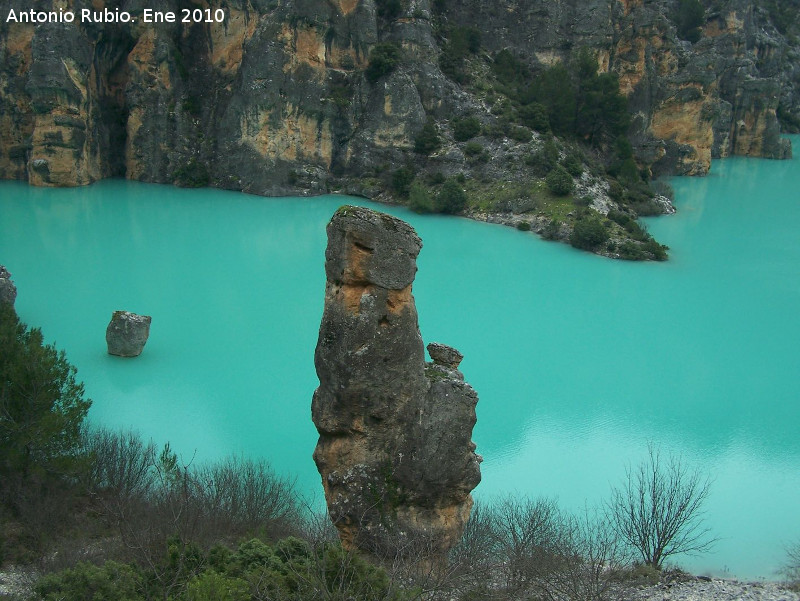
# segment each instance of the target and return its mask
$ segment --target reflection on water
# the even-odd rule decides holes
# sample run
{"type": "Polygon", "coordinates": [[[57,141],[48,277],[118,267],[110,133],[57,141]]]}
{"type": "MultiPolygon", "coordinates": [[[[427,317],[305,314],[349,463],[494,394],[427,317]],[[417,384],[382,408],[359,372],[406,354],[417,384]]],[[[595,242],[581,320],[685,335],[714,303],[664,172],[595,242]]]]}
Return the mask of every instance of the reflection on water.
{"type": "MultiPolygon", "coordinates": [[[[423,338],[454,345],[466,355],[461,369],[480,395],[475,439],[485,460],[478,498],[517,493],[555,497],[568,509],[601,503],[629,465],[643,458],[651,441],[712,473],[715,479],[708,505],[708,522],[720,540],[713,554],[679,561],[694,570],[751,577],[771,577],[782,560],[782,544],[800,537],[800,414],[797,341],[800,337],[800,247],[798,243],[800,163],[734,159],[715,163],[709,178],[674,180],[679,214],[647,221],[655,236],[673,248],[667,264],[634,264],[605,260],[502,227],[382,208],[412,222],[424,241],[415,289],[423,338]]],[[[42,326],[46,337],[66,349],[94,402],[90,419],[111,426],[133,427],[199,461],[235,453],[269,458],[278,470],[296,474],[303,490],[317,492],[319,480],[310,457],[317,437],[310,419],[310,397],[317,383],[312,358],[323,303],[325,224],[344,198],[266,199],[212,190],[189,190],[109,180],[81,190],[42,190],[11,183],[0,185],[0,263],[7,264],[19,287],[18,309],[24,321],[42,326]],[[117,308],[153,315],[150,341],[141,357],[127,361],[106,356],[104,334],[110,313],[117,308]]]]}

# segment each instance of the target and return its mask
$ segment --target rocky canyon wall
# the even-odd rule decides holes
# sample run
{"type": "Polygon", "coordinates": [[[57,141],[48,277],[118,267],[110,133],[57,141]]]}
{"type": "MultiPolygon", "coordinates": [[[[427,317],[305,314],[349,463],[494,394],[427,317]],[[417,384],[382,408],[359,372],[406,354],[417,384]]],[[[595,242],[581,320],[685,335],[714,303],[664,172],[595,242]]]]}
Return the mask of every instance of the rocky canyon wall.
{"type": "MultiPolygon", "coordinates": [[[[261,194],[316,194],[332,189],[371,195],[361,176],[387,165],[397,167],[414,160],[413,140],[429,117],[444,124],[453,115],[488,112],[482,103],[438,68],[443,39],[435,27],[461,25],[478,28],[488,54],[507,47],[534,66],[565,59],[575,47],[590,46],[598,55],[598,69],[617,72],[635,120],[630,133],[639,161],[659,173],[705,174],[711,158],[737,154],[781,158],[790,150],[779,137],[778,106],[794,119],[800,117],[799,48],[773,26],[768,11],[752,0],[707,3],[703,37],[695,44],[678,39],[670,14],[678,3],[668,0],[520,1],[437,0],[435,12],[428,0],[401,0],[399,14],[387,14],[387,0],[169,0],[153,5],[141,0],[8,0],[0,13],[0,176],[40,185],[77,186],[110,176],[183,185],[209,185],[261,194]],[[9,23],[8,12],[83,10],[128,11],[139,20],[134,23],[9,23]],[[382,42],[401,46],[404,58],[397,69],[372,83],[363,76],[370,50],[382,42]],[[224,10],[223,22],[145,24],[140,18],[144,7],[177,13],[179,21],[184,9],[224,10]]],[[[440,161],[463,161],[463,157],[443,155],[440,161]]],[[[469,163],[456,166],[468,173],[469,163]]]]}

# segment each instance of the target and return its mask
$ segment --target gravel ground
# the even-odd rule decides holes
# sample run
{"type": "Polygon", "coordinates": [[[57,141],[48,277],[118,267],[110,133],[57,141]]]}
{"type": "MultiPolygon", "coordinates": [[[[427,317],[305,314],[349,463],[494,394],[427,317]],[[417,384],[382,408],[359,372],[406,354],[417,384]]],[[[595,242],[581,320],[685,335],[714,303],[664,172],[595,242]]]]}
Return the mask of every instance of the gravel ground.
{"type": "Polygon", "coordinates": [[[637,590],[629,599],[633,601],[800,601],[800,594],[788,589],[784,584],[773,582],[742,582],[730,580],[699,578],[694,578],[687,581],[674,583],[661,583],[657,585],[637,590]]]}

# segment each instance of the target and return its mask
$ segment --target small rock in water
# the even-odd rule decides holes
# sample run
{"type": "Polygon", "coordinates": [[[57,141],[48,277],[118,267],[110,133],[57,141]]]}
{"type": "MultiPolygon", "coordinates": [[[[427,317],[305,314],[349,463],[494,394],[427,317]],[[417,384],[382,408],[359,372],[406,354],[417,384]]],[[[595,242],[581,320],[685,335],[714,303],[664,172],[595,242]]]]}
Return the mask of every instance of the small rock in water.
{"type": "Polygon", "coordinates": [[[140,355],[148,339],[151,321],[151,317],[139,315],[126,311],[115,311],[107,328],[106,337],[109,354],[124,357],[134,357],[140,355]]]}
{"type": "Polygon", "coordinates": [[[440,343],[432,342],[427,345],[427,349],[432,360],[437,364],[445,366],[456,370],[463,359],[463,354],[454,348],[440,343]]]}
{"type": "Polygon", "coordinates": [[[17,293],[16,287],[11,279],[11,275],[4,266],[0,265],[0,303],[6,303],[14,305],[17,293]]]}

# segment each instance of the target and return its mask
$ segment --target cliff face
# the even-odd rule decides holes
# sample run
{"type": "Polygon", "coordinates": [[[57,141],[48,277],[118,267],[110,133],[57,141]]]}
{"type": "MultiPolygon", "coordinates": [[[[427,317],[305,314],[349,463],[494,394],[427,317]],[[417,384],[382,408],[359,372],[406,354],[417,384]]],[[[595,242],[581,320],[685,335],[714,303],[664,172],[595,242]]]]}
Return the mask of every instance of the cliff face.
{"type": "Polygon", "coordinates": [[[798,52],[771,23],[769,13],[756,2],[742,0],[708,3],[702,38],[695,44],[679,39],[672,18],[678,2],[641,0],[525,2],[509,0],[499,3],[486,3],[475,0],[456,0],[447,15],[465,25],[476,24],[485,32],[482,38],[492,51],[512,47],[531,62],[547,64],[566,59],[574,48],[584,46],[596,50],[600,70],[618,73],[621,92],[627,96],[633,117],[632,136],[638,159],[653,166],[654,173],[707,174],[711,158],[740,155],[786,158],[792,153],[788,141],[780,139],[776,113],[781,99],[796,112],[800,91],[796,74],[798,52]]]}
{"type": "MultiPolygon", "coordinates": [[[[436,5],[444,11],[434,18],[428,0],[401,2],[400,13],[387,15],[386,0],[212,0],[202,6],[225,11],[222,23],[147,24],[140,21],[143,7],[175,12],[200,6],[188,0],[169,0],[154,6],[139,0],[9,0],[1,11],[0,35],[0,177],[27,180],[36,185],[79,185],[113,175],[148,181],[233,188],[260,194],[317,193],[332,189],[372,194],[359,180],[365,173],[414,160],[413,141],[429,114],[443,123],[453,115],[487,112],[483,104],[441,73],[437,63],[443,41],[434,34],[434,22],[479,28],[486,51],[509,48],[535,66],[566,58],[574,47],[589,46],[598,53],[599,69],[617,71],[635,117],[632,135],[638,159],[656,172],[706,173],[711,157],[743,154],[781,158],[790,150],[778,137],[777,111],[779,102],[794,120],[800,112],[795,48],[773,26],[768,12],[752,0],[733,0],[708,4],[703,38],[695,44],[678,40],[670,15],[676,2],[530,0],[447,0],[436,5]],[[37,25],[7,22],[8,11],[30,11],[126,9],[139,20],[135,23],[52,23],[37,25]],[[369,52],[378,42],[397,42],[405,53],[401,66],[372,84],[363,77],[369,52]]],[[[469,172],[471,167],[459,154],[442,156],[443,170],[469,172]]]]}
{"type": "Polygon", "coordinates": [[[321,436],[313,456],[321,475],[329,512],[345,546],[379,554],[388,549],[409,549],[409,543],[423,543],[425,553],[442,554],[459,539],[472,507],[470,492],[480,481],[479,460],[471,439],[477,396],[457,369],[460,354],[436,352],[444,345],[430,347],[436,363],[426,364],[412,289],[421,242],[411,227],[401,220],[363,208],[341,207],[328,225],[325,304],[315,359],[320,385],[313,395],[312,418],[321,436]]]}

